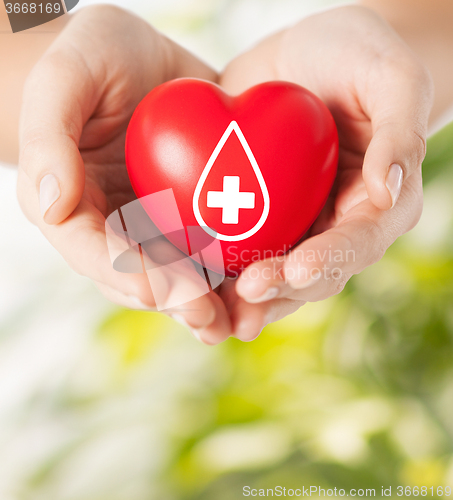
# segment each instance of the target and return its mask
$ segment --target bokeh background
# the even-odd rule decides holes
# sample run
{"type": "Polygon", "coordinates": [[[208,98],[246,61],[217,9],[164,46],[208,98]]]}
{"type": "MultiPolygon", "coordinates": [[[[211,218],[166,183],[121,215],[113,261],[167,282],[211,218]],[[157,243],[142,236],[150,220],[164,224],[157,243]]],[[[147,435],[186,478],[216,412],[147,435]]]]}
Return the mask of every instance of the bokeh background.
{"type": "MultiPolygon", "coordinates": [[[[453,171],[453,124],[431,138],[425,163],[426,202],[423,217],[416,229],[393,245],[381,262],[350,281],[344,293],[323,302],[304,306],[298,313],[267,327],[258,340],[247,344],[231,339],[214,349],[197,343],[184,329],[160,314],[127,311],[108,304],[88,281],[74,274],[34,227],[25,220],[15,198],[15,170],[7,167],[0,169],[0,206],[2,233],[0,242],[0,500],[224,500],[242,498],[243,485],[261,488],[315,486],[345,488],[375,488],[379,494],[381,486],[453,486],[453,171]]],[[[113,2],[131,9],[220,69],[233,56],[263,36],[314,11],[342,2],[307,0],[120,0],[113,2]]],[[[81,6],[99,2],[81,0],[81,6]]]]}

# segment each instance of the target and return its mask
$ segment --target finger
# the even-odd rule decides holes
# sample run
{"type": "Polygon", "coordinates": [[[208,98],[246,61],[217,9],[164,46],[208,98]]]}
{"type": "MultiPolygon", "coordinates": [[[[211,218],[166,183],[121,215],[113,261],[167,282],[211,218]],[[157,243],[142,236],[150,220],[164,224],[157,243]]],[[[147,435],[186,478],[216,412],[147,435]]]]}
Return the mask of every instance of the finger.
{"type": "Polygon", "coordinates": [[[148,306],[141,301],[139,297],[124,294],[117,290],[109,286],[99,282],[94,282],[98,289],[106,299],[115,304],[126,308],[135,310],[152,311],[156,311],[156,308],[148,306]]]}
{"type": "Polygon", "coordinates": [[[420,217],[422,209],[421,177],[414,174],[407,181],[402,191],[400,199],[395,208],[389,211],[379,210],[368,200],[362,202],[348,212],[337,226],[302,243],[284,263],[285,282],[294,290],[298,290],[298,294],[294,294],[288,289],[283,290],[283,295],[309,301],[321,300],[340,292],[351,275],[360,273],[364,269],[380,260],[389,246],[402,234],[412,229],[420,217]]]}
{"type": "Polygon", "coordinates": [[[288,299],[279,299],[257,304],[251,304],[240,298],[235,304],[231,312],[232,332],[233,336],[244,342],[249,342],[256,339],[269,323],[277,321],[294,312],[302,306],[305,302],[288,299]]]}
{"type": "Polygon", "coordinates": [[[20,144],[19,168],[30,180],[34,188],[39,194],[41,216],[49,224],[55,224],[64,220],[75,208],[81,199],[84,188],[84,166],[78,147],[83,127],[93,112],[103,89],[104,83],[83,58],[67,41],[68,33],[64,32],[37,64],[27,79],[24,90],[19,134],[20,144]]]}
{"type": "MultiPolygon", "coordinates": [[[[63,222],[57,225],[48,225],[42,220],[38,222],[38,226],[48,240],[63,257],[72,269],[79,274],[112,288],[124,295],[133,297],[142,302],[149,308],[156,307],[156,302],[148,278],[143,272],[132,273],[128,274],[116,271],[113,266],[109,251],[105,230],[105,220],[102,214],[83,198],[78,206],[70,216],[63,222]]],[[[160,288],[169,287],[168,279],[161,274],[160,288]]],[[[110,245],[112,240],[110,236],[110,245]]]]}
{"type": "Polygon", "coordinates": [[[216,345],[226,340],[231,335],[232,331],[231,321],[225,306],[221,298],[216,293],[212,292],[202,298],[206,300],[210,300],[210,304],[214,309],[214,320],[206,327],[197,329],[194,333],[197,338],[202,342],[209,345],[216,345]]]}
{"type": "Polygon", "coordinates": [[[236,294],[251,304],[258,304],[272,300],[283,294],[286,286],[284,272],[284,258],[278,258],[268,259],[257,262],[246,268],[239,277],[236,284],[236,294]]]}
{"type": "MultiPolygon", "coordinates": [[[[200,342],[211,345],[217,344],[229,337],[231,330],[230,322],[226,312],[222,314],[221,308],[221,304],[217,304],[218,313],[213,323],[204,329],[199,329],[190,325],[189,322],[196,323],[195,319],[186,313],[192,309],[198,309],[200,305],[194,302],[185,305],[183,310],[170,314],[170,317],[183,326],[200,342]]],[[[130,309],[152,312],[156,312],[158,309],[150,307],[145,304],[137,297],[126,295],[102,283],[95,282],[96,286],[106,299],[115,304],[130,309]]],[[[208,298],[213,301],[213,296],[208,298]]]]}
{"type": "MultiPolygon", "coordinates": [[[[42,219],[38,221],[38,227],[75,272],[107,287],[102,289],[103,293],[110,288],[108,296],[114,302],[127,307],[164,310],[169,314],[179,314],[187,325],[196,329],[207,327],[215,320],[216,310],[214,302],[206,295],[210,292],[205,280],[201,280],[194,266],[190,267],[182,261],[170,267],[163,265],[156,265],[153,259],[159,252],[167,257],[171,254],[176,259],[186,256],[180,252],[167,241],[156,239],[156,248],[146,244],[146,250],[128,256],[131,262],[131,269],[138,267],[142,272],[123,273],[116,270],[113,265],[111,254],[117,256],[129,248],[121,238],[115,235],[110,227],[107,240],[105,219],[102,213],[86,200],[82,199],[78,206],[70,216],[58,225],[48,225],[42,219]],[[183,312],[180,305],[184,303],[183,312]]],[[[31,209],[38,203],[36,192],[28,185],[28,192],[31,209]]]]}
{"type": "Polygon", "coordinates": [[[190,328],[194,336],[203,343],[214,344],[225,339],[217,339],[219,328],[222,334],[224,314],[222,319],[221,308],[217,301],[218,296],[210,290],[205,278],[199,275],[193,263],[187,258],[183,261],[167,266],[158,267],[147,271],[147,275],[153,291],[158,310],[170,315],[182,324],[190,328]],[[208,327],[211,327],[205,332],[208,327]]]}
{"type": "MultiPolygon", "coordinates": [[[[95,281],[109,299],[118,304],[135,309],[154,310],[163,310],[193,330],[204,329],[216,320],[216,305],[211,295],[203,290],[197,294],[199,283],[191,279],[191,270],[181,273],[177,267],[168,268],[164,266],[155,267],[144,252],[137,256],[143,259],[143,269],[152,269],[146,273],[135,273],[127,274],[116,271],[113,267],[105,233],[105,221],[102,214],[83,199],[72,215],[56,227],[41,223],[41,229],[45,235],[75,271],[95,281]],[[192,301],[190,297],[201,295],[192,301]]],[[[216,343],[225,332],[217,326],[218,332],[208,333],[207,343],[216,343]]],[[[109,244],[112,245],[112,237],[109,235],[109,244]]],[[[220,318],[219,325],[223,324],[220,318]]]]}
{"type": "MultiPolygon", "coordinates": [[[[226,339],[230,333],[230,323],[225,307],[220,299],[210,288],[203,270],[200,265],[178,249],[166,239],[162,237],[157,237],[143,243],[140,248],[140,256],[143,260],[141,264],[150,284],[157,310],[172,316],[176,321],[189,328],[192,334],[199,340],[207,344],[216,344],[226,339]]],[[[109,224],[105,226],[109,231],[109,246],[110,254],[118,255],[120,248],[125,249],[125,242],[121,239],[116,250],[112,241],[111,228],[109,224]]],[[[137,266],[137,262],[132,260],[136,255],[132,254],[130,264],[132,269],[137,266]]],[[[133,241],[129,238],[128,251],[136,246],[133,241]]],[[[122,264],[126,264],[123,256],[122,264]]]]}
{"type": "Polygon", "coordinates": [[[376,207],[386,210],[394,206],[400,194],[402,185],[415,171],[419,170],[426,153],[426,144],[428,121],[433,99],[433,88],[430,75],[422,65],[414,61],[414,56],[405,49],[396,63],[387,63],[383,72],[370,72],[366,89],[358,92],[367,97],[361,102],[372,123],[373,135],[365,156],[363,167],[363,175],[369,198],[376,207]]]}
{"type": "MultiPolygon", "coordinates": [[[[327,231],[330,235],[326,244],[327,238],[318,242],[318,237],[311,238],[306,246],[301,245],[283,259],[270,259],[253,264],[242,273],[237,284],[237,294],[250,304],[270,303],[276,298],[290,298],[294,300],[309,301],[317,301],[340,292],[352,274],[346,275],[339,266],[338,259],[338,254],[350,252],[354,255],[352,251],[339,248],[343,242],[343,237],[339,238],[327,231]],[[331,258],[335,257],[335,262],[329,260],[329,253],[331,258]],[[296,290],[294,283],[298,283],[296,290]]],[[[348,254],[347,258],[352,258],[348,254]]]]}
{"type": "MultiPolygon", "coordinates": [[[[18,193],[21,204],[25,208],[24,212],[29,219],[35,222],[43,234],[76,273],[117,290],[125,295],[135,297],[149,307],[156,306],[147,276],[143,272],[127,274],[119,272],[114,269],[109,249],[115,242],[114,235],[109,235],[109,241],[107,241],[105,221],[103,214],[84,198],[82,200],[72,214],[61,223],[56,225],[49,225],[41,218],[34,220],[34,215],[39,205],[38,194],[26,176],[23,172],[18,175],[25,177],[22,183],[22,188],[18,193]]],[[[120,241],[117,246],[124,251],[124,242],[120,241]]],[[[162,284],[163,288],[165,284],[164,278],[162,284]]]]}
{"type": "MultiPolygon", "coordinates": [[[[100,212],[83,199],[71,216],[57,226],[50,226],[41,221],[40,228],[51,243],[63,256],[75,271],[118,292],[110,295],[116,303],[127,295],[128,301],[119,302],[129,308],[131,303],[133,308],[142,308],[163,310],[169,314],[176,314],[192,329],[204,328],[215,322],[216,308],[208,290],[200,290],[200,280],[194,280],[192,274],[199,278],[195,270],[186,266],[155,266],[148,255],[143,252],[136,257],[143,259],[142,268],[148,272],[124,274],[115,270],[112,263],[105,232],[105,220],[100,212]]],[[[109,235],[109,245],[112,246],[112,236],[109,235]]],[[[159,247],[163,244],[159,241],[159,247]]]]}
{"type": "Polygon", "coordinates": [[[414,174],[407,181],[402,191],[399,201],[391,211],[380,211],[367,199],[349,210],[335,227],[306,240],[282,259],[270,259],[253,264],[245,269],[237,281],[236,288],[238,295],[251,304],[267,302],[276,298],[288,297],[296,300],[313,301],[322,300],[341,291],[351,276],[380,260],[389,246],[402,234],[413,228],[421,215],[422,207],[422,196],[421,175],[414,174]]]}

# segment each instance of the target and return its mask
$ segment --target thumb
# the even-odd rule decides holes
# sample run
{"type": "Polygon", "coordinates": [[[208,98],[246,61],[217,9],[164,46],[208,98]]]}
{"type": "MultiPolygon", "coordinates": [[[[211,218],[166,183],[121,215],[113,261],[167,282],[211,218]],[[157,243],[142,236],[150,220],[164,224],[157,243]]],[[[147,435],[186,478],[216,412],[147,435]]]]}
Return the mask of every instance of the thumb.
{"type": "Polygon", "coordinates": [[[69,51],[60,50],[47,53],[37,64],[28,78],[24,90],[19,135],[20,144],[18,194],[25,211],[32,220],[39,220],[40,216],[49,224],[57,224],[66,219],[74,210],[80,202],[84,189],[85,176],[84,165],[78,146],[84,124],[92,112],[91,105],[95,100],[92,79],[86,66],[76,58],[72,57],[69,51]],[[28,191],[23,183],[31,184],[39,198],[39,204],[20,195],[28,191]]]}
{"type": "Polygon", "coordinates": [[[389,70],[387,77],[380,79],[375,86],[379,90],[374,93],[376,97],[371,108],[368,112],[372,123],[373,135],[364,159],[363,176],[370,200],[377,208],[385,210],[392,208],[397,201],[403,184],[410,175],[420,168],[426,153],[426,144],[428,120],[432,104],[433,89],[430,75],[421,64],[413,63],[389,70]]]}

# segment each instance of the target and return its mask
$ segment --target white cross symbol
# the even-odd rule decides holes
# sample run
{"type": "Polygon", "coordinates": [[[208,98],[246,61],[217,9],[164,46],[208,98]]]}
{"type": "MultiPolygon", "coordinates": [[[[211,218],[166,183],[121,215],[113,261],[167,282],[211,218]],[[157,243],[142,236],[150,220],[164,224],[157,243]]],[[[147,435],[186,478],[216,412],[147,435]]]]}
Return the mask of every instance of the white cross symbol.
{"type": "Polygon", "coordinates": [[[239,188],[240,184],[240,176],[223,176],[223,191],[209,191],[207,194],[207,208],[222,208],[222,224],[238,224],[239,214],[239,209],[251,209],[255,208],[255,193],[251,192],[240,192],[239,188]]]}

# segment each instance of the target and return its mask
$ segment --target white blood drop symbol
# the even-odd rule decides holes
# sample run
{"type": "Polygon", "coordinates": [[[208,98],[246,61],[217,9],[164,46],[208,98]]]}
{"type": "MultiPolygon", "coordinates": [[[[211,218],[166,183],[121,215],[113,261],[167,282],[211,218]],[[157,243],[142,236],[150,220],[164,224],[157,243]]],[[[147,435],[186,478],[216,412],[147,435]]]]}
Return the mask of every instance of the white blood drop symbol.
{"type": "Polygon", "coordinates": [[[195,217],[198,223],[204,230],[207,233],[214,238],[224,241],[240,241],[248,238],[256,233],[264,224],[267,219],[270,208],[270,200],[267,187],[261,172],[254,156],[239,126],[236,121],[232,121],[227,128],[213,152],[202,173],[195,189],[193,200],[193,209],[195,217]],[[200,195],[205,182],[210,171],[226,142],[233,131],[235,132],[248,158],[256,176],[263,195],[264,205],[263,211],[260,218],[255,226],[249,230],[239,235],[223,235],[209,228],[200,213],[199,204],[200,195]]]}

